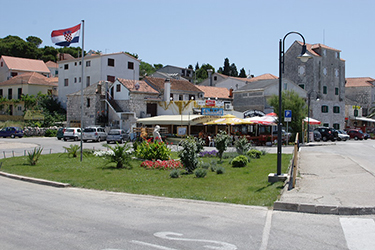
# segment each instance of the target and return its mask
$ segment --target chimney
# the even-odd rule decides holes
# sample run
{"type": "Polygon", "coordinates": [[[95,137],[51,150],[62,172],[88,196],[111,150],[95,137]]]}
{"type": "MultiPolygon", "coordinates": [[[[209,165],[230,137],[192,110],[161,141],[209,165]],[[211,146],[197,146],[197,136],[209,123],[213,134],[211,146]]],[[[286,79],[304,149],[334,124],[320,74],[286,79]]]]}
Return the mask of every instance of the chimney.
{"type": "Polygon", "coordinates": [[[170,79],[168,78],[165,79],[164,88],[164,96],[163,100],[166,102],[169,102],[170,100],[171,86],[170,79]]]}
{"type": "Polygon", "coordinates": [[[207,69],[209,81],[209,86],[213,86],[212,79],[212,74],[213,70],[211,69],[207,69]]]}
{"type": "Polygon", "coordinates": [[[229,98],[233,98],[233,88],[230,88],[229,91],[229,98]]]}

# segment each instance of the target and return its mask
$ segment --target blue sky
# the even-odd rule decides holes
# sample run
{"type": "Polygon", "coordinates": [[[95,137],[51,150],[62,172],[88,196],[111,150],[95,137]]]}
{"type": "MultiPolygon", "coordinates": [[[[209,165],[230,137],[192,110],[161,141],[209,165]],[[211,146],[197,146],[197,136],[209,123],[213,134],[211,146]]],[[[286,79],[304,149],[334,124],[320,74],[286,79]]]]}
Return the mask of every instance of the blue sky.
{"type": "MultiPolygon", "coordinates": [[[[359,77],[364,76],[375,77],[375,53],[372,45],[375,41],[375,19],[373,15],[375,8],[375,0],[317,0],[313,1],[293,0],[192,0],[188,1],[176,0],[95,0],[88,1],[78,0],[52,1],[48,0],[15,0],[1,2],[2,22],[0,26],[0,38],[15,34],[24,39],[30,35],[40,37],[43,41],[42,47],[53,46],[50,37],[51,30],[67,28],[79,24],[81,20],[85,20],[85,51],[92,50],[110,53],[125,51],[138,54],[140,59],[151,64],[158,63],[183,67],[197,64],[211,64],[216,70],[223,65],[225,58],[229,58],[230,63],[235,63],[239,71],[243,66],[246,71],[256,76],[266,73],[278,75],[278,42],[290,31],[299,31],[310,44],[321,43],[342,51],[341,56],[346,62],[346,77],[359,77]]],[[[288,35],[285,45],[286,49],[296,40],[300,40],[299,35],[288,35]]]]}

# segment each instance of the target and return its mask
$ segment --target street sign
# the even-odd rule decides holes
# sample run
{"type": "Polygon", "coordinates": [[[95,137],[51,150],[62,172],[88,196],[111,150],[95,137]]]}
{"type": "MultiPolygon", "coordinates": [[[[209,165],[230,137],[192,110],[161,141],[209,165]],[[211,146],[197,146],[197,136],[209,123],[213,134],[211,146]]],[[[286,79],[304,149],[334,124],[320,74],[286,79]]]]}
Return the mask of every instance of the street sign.
{"type": "Polygon", "coordinates": [[[291,122],[292,118],[292,111],[290,110],[285,110],[284,113],[284,122],[291,122]]]}

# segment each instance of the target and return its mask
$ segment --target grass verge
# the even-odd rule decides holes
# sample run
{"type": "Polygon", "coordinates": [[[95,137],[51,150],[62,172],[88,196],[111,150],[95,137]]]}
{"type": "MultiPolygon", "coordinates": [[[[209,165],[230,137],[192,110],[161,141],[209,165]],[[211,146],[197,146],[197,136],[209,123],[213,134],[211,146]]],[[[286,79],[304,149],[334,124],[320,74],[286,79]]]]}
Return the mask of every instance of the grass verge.
{"type": "MultiPolygon", "coordinates": [[[[271,206],[278,197],[283,186],[282,182],[272,184],[268,182],[268,174],[276,171],[277,154],[267,154],[259,159],[253,159],[245,168],[232,168],[229,162],[233,158],[229,155],[221,162],[216,158],[199,158],[200,161],[212,163],[225,168],[225,174],[218,174],[209,170],[206,178],[195,178],[195,175],[184,175],[180,178],[172,179],[169,175],[170,171],[162,170],[146,170],[140,166],[141,160],[131,160],[131,169],[118,169],[108,165],[104,158],[92,156],[84,157],[82,163],[79,158],[70,157],[66,154],[41,155],[38,162],[34,167],[27,163],[27,157],[18,157],[2,159],[2,171],[9,173],[67,183],[75,187],[131,193],[200,200],[232,203],[248,205],[271,206]]],[[[284,154],[282,158],[282,173],[287,171],[291,156],[284,154]]]]}

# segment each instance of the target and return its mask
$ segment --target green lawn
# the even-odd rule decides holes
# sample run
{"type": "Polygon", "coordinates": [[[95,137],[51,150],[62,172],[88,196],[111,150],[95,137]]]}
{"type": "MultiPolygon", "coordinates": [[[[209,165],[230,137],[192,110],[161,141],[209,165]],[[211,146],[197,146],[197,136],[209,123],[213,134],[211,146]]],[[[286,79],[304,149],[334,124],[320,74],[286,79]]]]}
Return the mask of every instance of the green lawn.
{"type": "MultiPolygon", "coordinates": [[[[232,168],[229,163],[232,157],[225,159],[220,163],[217,158],[200,158],[200,160],[211,163],[213,159],[219,166],[225,167],[225,173],[220,175],[209,170],[206,178],[197,178],[193,175],[183,175],[179,178],[174,179],[169,176],[170,171],[162,170],[147,170],[140,167],[141,161],[132,159],[131,169],[115,169],[100,157],[90,156],[84,157],[82,163],[79,158],[68,157],[67,154],[50,154],[42,155],[35,166],[28,165],[27,157],[18,157],[2,159],[3,164],[1,170],[5,172],[60,182],[69,183],[74,187],[140,194],[144,194],[177,198],[181,198],[232,203],[249,205],[272,206],[279,195],[283,186],[281,182],[272,184],[268,183],[268,174],[276,172],[277,154],[267,154],[259,159],[253,159],[245,168],[232,168]]],[[[284,154],[282,164],[283,174],[287,171],[291,156],[284,154]]],[[[176,153],[171,155],[176,159],[176,153]]]]}

